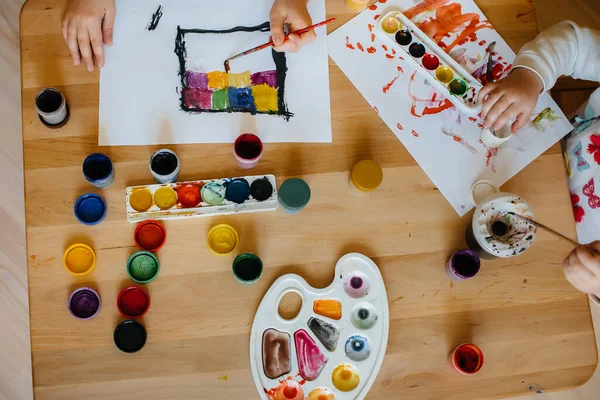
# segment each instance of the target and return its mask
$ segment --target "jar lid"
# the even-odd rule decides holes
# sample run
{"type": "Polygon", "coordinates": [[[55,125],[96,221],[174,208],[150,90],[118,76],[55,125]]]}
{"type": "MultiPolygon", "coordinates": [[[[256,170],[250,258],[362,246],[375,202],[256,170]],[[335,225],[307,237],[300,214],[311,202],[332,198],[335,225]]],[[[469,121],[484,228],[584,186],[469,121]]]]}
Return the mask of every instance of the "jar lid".
{"type": "Polygon", "coordinates": [[[475,182],[471,188],[471,198],[475,207],[476,207],[484,200],[488,197],[497,193],[499,193],[499,188],[493,183],[486,179],[475,182]]]}
{"type": "Polygon", "coordinates": [[[353,167],[351,174],[351,179],[354,185],[360,190],[368,192],[374,191],[381,185],[383,178],[383,172],[380,166],[372,160],[362,160],[353,167]]]}

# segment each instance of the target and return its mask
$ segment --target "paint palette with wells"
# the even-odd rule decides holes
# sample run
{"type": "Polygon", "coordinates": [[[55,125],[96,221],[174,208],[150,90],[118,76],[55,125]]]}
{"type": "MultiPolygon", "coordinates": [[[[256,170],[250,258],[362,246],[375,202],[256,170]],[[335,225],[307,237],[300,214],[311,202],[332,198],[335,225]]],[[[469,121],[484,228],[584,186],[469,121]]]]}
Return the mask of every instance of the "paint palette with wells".
{"type": "Polygon", "coordinates": [[[476,114],[480,112],[482,106],[476,100],[476,96],[482,85],[474,78],[458,63],[405,16],[400,11],[391,11],[378,19],[376,26],[378,35],[406,55],[405,60],[422,76],[433,86],[437,89],[463,113],[468,114],[476,114]]]}
{"type": "Polygon", "coordinates": [[[389,325],[388,304],[384,283],[377,265],[363,254],[351,253],[340,258],[335,268],[335,279],[329,287],[322,289],[314,289],[300,276],[293,274],[284,275],[277,279],[264,296],[255,315],[250,340],[250,356],[252,373],[260,398],[267,400],[312,400],[361,399],[365,397],[376,378],[386,351],[389,325]],[[303,302],[300,311],[293,319],[283,319],[278,312],[278,306],[284,296],[291,292],[297,293],[303,302]]]}
{"type": "Polygon", "coordinates": [[[275,175],[261,175],[232,178],[211,179],[165,184],[158,184],[143,186],[134,186],[126,188],[126,205],[128,221],[133,223],[149,219],[156,220],[176,219],[231,214],[246,212],[272,211],[278,209],[278,202],[275,175]]]}

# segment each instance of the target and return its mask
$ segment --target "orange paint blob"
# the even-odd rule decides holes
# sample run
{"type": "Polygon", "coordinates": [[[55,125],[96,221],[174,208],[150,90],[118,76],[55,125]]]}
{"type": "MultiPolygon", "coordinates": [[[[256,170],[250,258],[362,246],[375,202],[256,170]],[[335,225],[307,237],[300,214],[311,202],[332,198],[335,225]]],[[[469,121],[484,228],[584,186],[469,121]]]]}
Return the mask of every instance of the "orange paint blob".
{"type": "Polygon", "coordinates": [[[357,47],[360,51],[364,51],[363,45],[359,42],[357,42],[357,47]]]}
{"type": "Polygon", "coordinates": [[[370,48],[367,48],[367,52],[371,54],[375,53],[376,52],[376,48],[372,47],[368,47],[370,48]]]}
{"type": "Polygon", "coordinates": [[[189,208],[196,207],[200,203],[201,199],[200,189],[198,185],[190,184],[186,184],[177,188],[177,192],[178,200],[183,208],[189,208]]]}
{"type": "Polygon", "coordinates": [[[386,56],[388,59],[392,59],[396,57],[392,56],[394,55],[386,54],[386,56]]]}
{"type": "Polygon", "coordinates": [[[342,313],[342,305],[338,300],[328,299],[322,300],[315,300],[313,306],[313,311],[317,314],[336,320],[341,319],[342,313]]]}

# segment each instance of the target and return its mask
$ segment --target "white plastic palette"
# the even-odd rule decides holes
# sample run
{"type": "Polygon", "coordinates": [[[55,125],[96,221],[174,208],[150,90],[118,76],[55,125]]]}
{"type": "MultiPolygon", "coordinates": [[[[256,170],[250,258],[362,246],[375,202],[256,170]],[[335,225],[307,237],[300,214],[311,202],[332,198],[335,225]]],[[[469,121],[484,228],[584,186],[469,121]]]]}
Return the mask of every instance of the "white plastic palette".
{"type": "MultiPolygon", "coordinates": [[[[392,46],[406,55],[405,60],[432,85],[437,89],[462,112],[466,114],[476,114],[480,112],[482,106],[476,100],[476,95],[483,85],[474,78],[458,63],[425,34],[413,23],[399,11],[391,11],[379,18],[376,25],[377,34],[385,40],[392,46]],[[420,48],[419,43],[423,46],[420,50],[425,54],[418,57],[411,55],[410,48],[414,45],[420,48]],[[428,69],[425,65],[428,58],[432,60],[438,59],[439,65],[434,68],[428,69]],[[456,87],[461,88],[466,86],[466,92],[458,94],[454,94],[451,88],[456,87]],[[398,43],[395,35],[405,33],[403,44],[398,43]],[[398,25],[385,23],[393,20],[398,21],[398,25]],[[449,77],[451,78],[440,81],[440,77],[449,77]],[[386,24],[387,32],[383,29],[382,24],[386,24]]],[[[435,65],[434,61],[429,63],[435,65]]]]}
{"type": "Polygon", "coordinates": [[[376,378],[386,351],[389,325],[388,304],[384,283],[377,265],[366,256],[356,253],[349,253],[336,262],[335,279],[329,287],[322,289],[314,289],[300,276],[293,274],[283,275],[272,285],[263,298],[255,315],[250,342],[251,369],[260,398],[267,400],[361,399],[365,397],[376,378]],[[302,299],[302,306],[297,316],[290,320],[283,319],[278,313],[278,306],[283,296],[290,292],[296,292],[302,299]],[[341,305],[341,317],[336,320],[337,307],[330,307],[337,302],[341,305]],[[315,324],[328,327],[315,333],[315,324]],[[263,351],[263,340],[273,344],[263,351]],[[285,390],[292,381],[295,389],[285,390]],[[360,381],[353,388],[357,375],[360,381]],[[322,300],[334,300],[323,304],[322,300]]]}
{"type": "Polygon", "coordinates": [[[126,187],[126,205],[128,221],[133,223],[145,220],[160,220],[177,219],[251,212],[272,211],[278,209],[278,201],[276,180],[274,175],[261,175],[232,178],[209,179],[166,184],[160,184],[126,187]],[[258,200],[250,194],[242,203],[236,203],[225,198],[217,205],[211,205],[203,198],[196,206],[187,208],[182,205],[178,195],[178,190],[186,185],[194,185],[198,187],[201,193],[205,185],[213,184],[226,186],[237,180],[246,180],[251,190],[255,181],[268,181],[272,188],[272,192],[269,197],[263,200],[258,200]],[[133,192],[139,190],[148,190],[151,195],[151,206],[144,211],[139,211],[133,208],[130,201],[133,192]],[[170,188],[175,191],[177,199],[170,208],[162,209],[155,202],[155,195],[158,190],[166,187],[170,188]]]}

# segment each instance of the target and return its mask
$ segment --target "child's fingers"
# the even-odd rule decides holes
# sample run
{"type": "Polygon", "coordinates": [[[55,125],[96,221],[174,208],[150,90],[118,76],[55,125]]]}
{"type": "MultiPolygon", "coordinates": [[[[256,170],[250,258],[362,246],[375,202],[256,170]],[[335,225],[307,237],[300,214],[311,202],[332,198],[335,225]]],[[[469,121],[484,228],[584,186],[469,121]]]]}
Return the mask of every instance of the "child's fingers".
{"type": "Polygon", "coordinates": [[[486,96],[490,94],[496,89],[498,85],[495,83],[489,83],[480,90],[478,94],[478,102],[482,104],[485,100],[486,96]]]}
{"type": "MultiPolygon", "coordinates": [[[[277,11],[272,10],[270,17],[270,29],[273,42],[275,45],[275,47],[282,45],[284,41],[284,15],[277,11]]],[[[276,48],[274,48],[278,51],[282,51],[276,48]]]]}
{"type": "Polygon", "coordinates": [[[591,251],[584,246],[579,246],[574,250],[581,264],[595,275],[600,277],[600,258],[598,258],[589,252],[591,251]]]}
{"type": "Polygon", "coordinates": [[[529,118],[531,114],[530,110],[529,112],[525,113],[521,113],[516,116],[516,121],[512,124],[511,131],[513,133],[514,133],[525,126],[529,120],[529,118]]]}
{"type": "Polygon", "coordinates": [[[104,16],[102,24],[102,28],[103,40],[106,45],[112,46],[113,42],[113,32],[116,15],[116,10],[113,6],[113,8],[107,9],[104,16]]]}
{"type": "Polygon", "coordinates": [[[497,131],[499,130],[507,124],[509,120],[517,116],[520,111],[515,103],[511,103],[505,110],[497,119],[494,125],[493,129],[497,131]]]}
{"type": "Polygon", "coordinates": [[[77,27],[75,23],[72,22],[67,25],[67,44],[69,49],[71,53],[73,64],[77,66],[81,64],[81,59],[79,50],[79,46],[77,40],[77,27]]]}
{"type": "Polygon", "coordinates": [[[502,97],[496,101],[494,105],[487,113],[485,117],[484,124],[483,122],[484,127],[489,128],[494,126],[498,118],[509,108],[512,103],[513,102],[505,97],[502,97]]]}
{"type": "Polygon", "coordinates": [[[97,22],[92,24],[88,25],[88,31],[93,52],[97,62],[97,67],[102,68],[104,64],[104,58],[103,39],[101,27],[97,22]]]}
{"type": "Polygon", "coordinates": [[[86,66],[88,71],[91,72],[94,70],[94,65],[89,35],[86,24],[80,23],[77,30],[77,39],[81,56],[86,66]]]}
{"type": "Polygon", "coordinates": [[[282,45],[278,46],[274,46],[274,50],[279,52],[283,52],[294,53],[298,51],[300,47],[300,39],[299,35],[295,34],[292,34],[288,35],[288,40],[285,40],[282,45]]]}
{"type": "Polygon", "coordinates": [[[311,30],[301,35],[300,36],[300,43],[299,41],[300,46],[303,46],[309,43],[310,43],[316,39],[316,34],[314,30],[311,30]]]}

